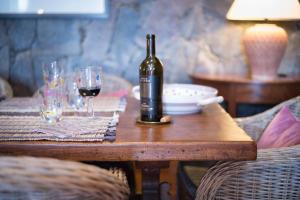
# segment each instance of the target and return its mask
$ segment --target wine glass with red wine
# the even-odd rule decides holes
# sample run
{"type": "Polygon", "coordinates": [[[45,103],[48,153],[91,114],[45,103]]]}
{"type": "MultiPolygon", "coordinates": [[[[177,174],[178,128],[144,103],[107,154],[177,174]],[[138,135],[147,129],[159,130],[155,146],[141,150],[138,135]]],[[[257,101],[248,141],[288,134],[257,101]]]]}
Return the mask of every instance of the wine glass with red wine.
{"type": "Polygon", "coordinates": [[[100,92],[101,88],[101,80],[102,70],[100,66],[86,66],[88,67],[80,68],[79,71],[78,87],[80,95],[87,99],[87,112],[89,116],[94,117],[93,104],[93,97],[97,96],[100,92]]]}

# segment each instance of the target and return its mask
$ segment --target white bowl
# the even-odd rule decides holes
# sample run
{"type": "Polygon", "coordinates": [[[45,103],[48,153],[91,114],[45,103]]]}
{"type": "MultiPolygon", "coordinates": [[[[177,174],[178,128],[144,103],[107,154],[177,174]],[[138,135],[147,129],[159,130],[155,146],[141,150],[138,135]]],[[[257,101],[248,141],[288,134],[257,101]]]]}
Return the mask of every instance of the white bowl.
{"type": "MultiPolygon", "coordinates": [[[[175,115],[186,114],[190,114],[195,113],[201,111],[202,107],[212,103],[218,102],[219,103],[223,101],[223,97],[218,97],[216,96],[218,92],[217,89],[210,87],[201,85],[187,84],[164,84],[163,89],[163,110],[165,114],[175,115]]],[[[132,90],[133,95],[136,99],[140,100],[139,86],[135,86],[132,90]]]]}

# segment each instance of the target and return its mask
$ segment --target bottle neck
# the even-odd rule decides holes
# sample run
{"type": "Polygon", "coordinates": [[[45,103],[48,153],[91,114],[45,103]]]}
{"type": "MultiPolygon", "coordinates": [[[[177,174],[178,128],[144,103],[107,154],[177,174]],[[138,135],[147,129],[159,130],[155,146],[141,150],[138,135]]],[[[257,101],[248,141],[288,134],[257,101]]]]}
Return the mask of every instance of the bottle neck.
{"type": "Polygon", "coordinates": [[[155,57],[155,35],[151,34],[150,36],[148,33],[147,38],[147,57],[155,57]]]}

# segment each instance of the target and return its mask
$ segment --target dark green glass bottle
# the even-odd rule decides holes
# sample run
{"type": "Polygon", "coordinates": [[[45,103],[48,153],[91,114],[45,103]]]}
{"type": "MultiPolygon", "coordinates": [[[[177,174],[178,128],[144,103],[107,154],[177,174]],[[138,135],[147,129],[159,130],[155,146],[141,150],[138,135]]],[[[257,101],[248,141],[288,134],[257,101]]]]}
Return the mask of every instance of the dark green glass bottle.
{"type": "Polygon", "coordinates": [[[139,68],[140,95],[140,115],[142,121],[155,122],[159,122],[162,117],[162,103],[163,81],[163,66],[161,62],[155,55],[155,35],[151,34],[147,34],[146,38],[147,40],[147,55],[145,59],[141,64],[139,68]]]}

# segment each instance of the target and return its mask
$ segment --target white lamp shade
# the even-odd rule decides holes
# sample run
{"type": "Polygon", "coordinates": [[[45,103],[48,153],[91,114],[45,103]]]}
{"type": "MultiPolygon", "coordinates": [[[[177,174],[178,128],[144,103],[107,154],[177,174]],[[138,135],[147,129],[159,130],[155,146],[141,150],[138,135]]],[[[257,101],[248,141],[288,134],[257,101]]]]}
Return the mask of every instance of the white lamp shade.
{"type": "Polygon", "coordinates": [[[296,20],[300,19],[300,6],[298,0],[234,0],[232,5],[227,14],[226,18],[230,20],[249,20],[260,21],[264,20],[279,21],[285,21],[296,20]]]}

